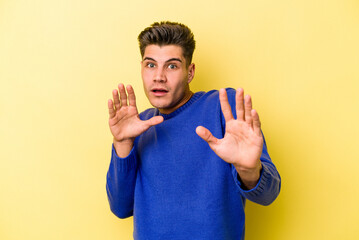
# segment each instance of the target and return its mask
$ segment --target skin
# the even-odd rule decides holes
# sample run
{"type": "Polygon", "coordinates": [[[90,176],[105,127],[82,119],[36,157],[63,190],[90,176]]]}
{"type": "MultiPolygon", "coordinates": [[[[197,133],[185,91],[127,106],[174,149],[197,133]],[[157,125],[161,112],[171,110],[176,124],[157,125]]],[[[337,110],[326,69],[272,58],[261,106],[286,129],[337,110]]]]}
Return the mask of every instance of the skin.
{"type": "Polygon", "coordinates": [[[230,106],[228,102],[227,94],[225,89],[220,89],[219,97],[222,110],[226,123],[226,129],[224,138],[220,139],[214,137],[209,130],[201,126],[196,128],[196,133],[209,144],[210,148],[223,160],[234,165],[242,182],[247,189],[251,189],[255,187],[260,177],[260,173],[262,166],[260,159],[263,146],[263,138],[261,133],[259,117],[256,110],[252,109],[252,103],[250,95],[243,96],[243,89],[239,88],[236,92],[236,109],[237,119],[234,119],[230,106]]]}
{"type": "MultiPolygon", "coordinates": [[[[252,107],[251,97],[248,95],[244,97],[244,91],[240,87],[236,92],[236,108],[237,120],[233,117],[225,89],[220,89],[219,96],[222,110],[226,123],[226,131],[223,139],[219,139],[215,138],[210,131],[202,126],[197,126],[196,131],[197,135],[207,142],[212,150],[222,159],[227,162],[234,165],[241,181],[248,190],[255,187],[258,182],[262,166],[260,160],[263,144],[263,138],[261,133],[259,117],[257,113],[252,107]]],[[[145,93],[151,104],[164,114],[168,114],[176,110],[188,101],[193,94],[190,90],[189,85],[194,76],[195,70],[195,64],[187,64],[182,52],[182,48],[175,45],[157,46],[159,45],[150,45],[146,47],[143,58],[141,62],[141,71],[144,89],[145,93]]],[[[129,85],[125,88],[123,84],[118,84],[118,90],[114,89],[112,93],[113,99],[108,99],[109,119],[109,125],[113,138],[114,146],[118,156],[123,158],[129,155],[134,143],[134,139],[151,127],[163,122],[163,116],[157,116],[145,121],[140,120],[136,104],[135,94],[131,85],[129,85]]]]}
{"type": "Polygon", "coordinates": [[[193,63],[186,67],[186,60],[183,55],[181,47],[174,45],[161,46],[155,45],[150,45],[146,47],[141,65],[141,72],[143,81],[143,85],[145,93],[150,102],[154,107],[158,108],[161,113],[168,114],[172,112],[181,106],[189,100],[193,94],[190,90],[189,85],[194,76],[195,70],[195,66],[193,63]],[[163,95],[154,93],[157,89],[166,91],[163,95]]]}

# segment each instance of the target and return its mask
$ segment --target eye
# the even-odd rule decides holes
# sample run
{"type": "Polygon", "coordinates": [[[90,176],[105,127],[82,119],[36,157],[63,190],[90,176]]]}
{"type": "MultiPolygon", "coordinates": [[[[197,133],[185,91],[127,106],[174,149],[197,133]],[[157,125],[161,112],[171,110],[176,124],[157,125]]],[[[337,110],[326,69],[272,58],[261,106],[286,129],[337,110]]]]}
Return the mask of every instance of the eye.
{"type": "Polygon", "coordinates": [[[146,66],[150,68],[154,68],[155,66],[155,64],[153,63],[147,63],[146,66]]]}
{"type": "Polygon", "coordinates": [[[174,64],[171,64],[167,66],[169,67],[167,68],[172,69],[176,69],[178,67],[174,64]]]}

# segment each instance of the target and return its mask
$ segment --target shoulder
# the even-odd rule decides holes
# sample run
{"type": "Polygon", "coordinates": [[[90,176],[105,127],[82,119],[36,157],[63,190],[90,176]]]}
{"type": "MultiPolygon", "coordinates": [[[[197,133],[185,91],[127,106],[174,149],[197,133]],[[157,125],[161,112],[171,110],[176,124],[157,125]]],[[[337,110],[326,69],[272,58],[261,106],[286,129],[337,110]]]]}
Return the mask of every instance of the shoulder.
{"type": "MultiPolygon", "coordinates": [[[[219,98],[219,90],[212,90],[205,94],[206,97],[204,101],[206,103],[203,105],[207,106],[207,109],[215,109],[216,112],[221,114],[222,118],[223,116],[223,114],[221,108],[221,104],[219,98]]],[[[225,88],[227,94],[228,102],[231,108],[232,112],[232,113],[236,118],[236,110],[235,112],[236,102],[235,98],[236,94],[236,90],[232,88],[225,88]]]]}
{"type": "MultiPolygon", "coordinates": [[[[201,97],[202,99],[203,100],[212,102],[213,101],[219,102],[219,90],[212,90],[208,92],[207,92],[201,97]]],[[[235,102],[235,98],[236,90],[232,88],[226,88],[226,90],[229,102],[231,103],[234,99],[235,102]]]]}
{"type": "Polygon", "coordinates": [[[139,116],[141,120],[147,120],[154,116],[158,115],[158,110],[154,108],[150,108],[140,113],[139,116]]]}
{"type": "MultiPolygon", "coordinates": [[[[207,92],[203,95],[208,97],[213,96],[218,96],[219,94],[219,90],[212,90],[207,92]]],[[[236,91],[235,89],[231,88],[225,88],[228,95],[235,95],[236,91]]]]}

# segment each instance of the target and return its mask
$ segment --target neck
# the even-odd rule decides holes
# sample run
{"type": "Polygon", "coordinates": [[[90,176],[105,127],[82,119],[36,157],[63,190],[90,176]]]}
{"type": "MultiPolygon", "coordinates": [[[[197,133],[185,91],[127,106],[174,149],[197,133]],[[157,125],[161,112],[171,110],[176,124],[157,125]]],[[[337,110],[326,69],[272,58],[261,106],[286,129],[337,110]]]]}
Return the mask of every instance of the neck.
{"type": "Polygon", "coordinates": [[[184,105],[186,103],[190,100],[194,93],[193,92],[189,90],[182,99],[177,105],[171,108],[167,108],[165,109],[163,108],[159,108],[160,113],[165,114],[169,114],[173,112],[177,109],[184,105]]]}

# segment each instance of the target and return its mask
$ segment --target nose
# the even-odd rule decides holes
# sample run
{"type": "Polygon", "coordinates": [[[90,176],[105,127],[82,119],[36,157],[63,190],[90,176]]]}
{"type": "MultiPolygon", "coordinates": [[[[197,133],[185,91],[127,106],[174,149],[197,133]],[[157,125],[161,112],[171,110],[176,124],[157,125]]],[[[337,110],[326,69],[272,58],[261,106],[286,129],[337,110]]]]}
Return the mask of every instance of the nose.
{"type": "Polygon", "coordinates": [[[165,82],[167,81],[164,69],[162,67],[158,67],[156,71],[155,72],[153,80],[156,82],[165,82]]]}

